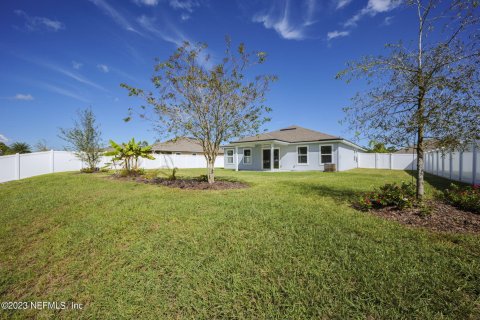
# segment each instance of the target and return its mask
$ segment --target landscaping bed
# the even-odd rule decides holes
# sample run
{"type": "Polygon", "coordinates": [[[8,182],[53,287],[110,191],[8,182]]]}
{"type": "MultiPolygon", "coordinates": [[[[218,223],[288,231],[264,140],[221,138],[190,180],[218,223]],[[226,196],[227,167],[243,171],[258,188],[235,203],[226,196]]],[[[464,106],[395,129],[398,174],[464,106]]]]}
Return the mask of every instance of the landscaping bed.
{"type": "Polygon", "coordinates": [[[167,187],[184,189],[197,190],[215,190],[238,189],[244,188],[248,187],[248,184],[241,182],[237,181],[225,180],[218,179],[212,184],[210,184],[206,181],[200,178],[181,178],[173,179],[154,177],[156,178],[151,178],[145,177],[141,175],[137,176],[123,176],[114,174],[112,177],[113,179],[133,181],[142,183],[167,186],[167,187]]]}
{"type": "Polygon", "coordinates": [[[401,223],[405,225],[429,229],[434,231],[449,232],[472,233],[480,233],[480,215],[470,212],[460,210],[450,205],[438,200],[428,200],[425,205],[429,208],[429,213],[425,213],[421,208],[407,208],[400,210],[393,207],[387,207],[379,209],[370,210],[369,212],[374,215],[401,223]]]}

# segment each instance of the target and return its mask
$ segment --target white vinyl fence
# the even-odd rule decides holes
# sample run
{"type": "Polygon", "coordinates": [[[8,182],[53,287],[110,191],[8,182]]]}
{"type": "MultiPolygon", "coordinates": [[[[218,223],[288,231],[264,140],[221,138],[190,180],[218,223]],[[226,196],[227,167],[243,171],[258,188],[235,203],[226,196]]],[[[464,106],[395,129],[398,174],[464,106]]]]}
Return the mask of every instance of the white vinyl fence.
{"type": "Polygon", "coordinates": [[[447,152],[443,153],[441,150],[427,151],[425,155],[425,171],[429,173],[449,179],[463,182],[471,184],[480,184],[480,148],[474,144],[463,151],[447,152]]]}
{"type": "Polygon", "coordinates": [[[361,168],[384,169],[401,170],[416,170],[416,154],[403,154],[381,153],[358,153],[358,167],[361,168]]]}
{"type": "MultiPolygon", "coordinates": [[[[12,155],[4,156],[0,156],[0,183],[13,180],[17,180],[30,177],[49,173],[71,171],[78,171],[84,166],[80,160],[75,156],[73,152],[63,151],[55,151],[51,151],[12,155]]],[[[203,155],[178,155],[154,154],[156,160],[140,159],[139,163],[140,167],[147,169],[172,168],[206,168],[206,161],[203,155]]],[[[223,167],[224,163],[223,154],[216,158],[215,167],[223,167]]],[[[111,157],[103,157],[99,165],[101,167],[110,161],[111,157]]]]}

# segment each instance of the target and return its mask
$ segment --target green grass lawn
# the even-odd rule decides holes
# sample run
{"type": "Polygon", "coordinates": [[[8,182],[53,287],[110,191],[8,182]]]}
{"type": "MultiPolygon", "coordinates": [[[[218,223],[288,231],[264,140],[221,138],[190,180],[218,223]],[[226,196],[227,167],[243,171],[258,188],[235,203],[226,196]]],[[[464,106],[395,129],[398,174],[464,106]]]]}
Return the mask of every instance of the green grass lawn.
{"type": "MultiPolygon", "coordinates": [[[[220,191],[192,191],[107,179],[104,174],[60,173],[0,184],[0,301],[71,301],[84,304],[82,311],[20,310],[0,311],[0,318],[53,317],[95,319],[122,318],[156,319],[169,318],[299,318],[366,318],[370,319],[423,318],[479,319],[480,312],[480,236],[443,234],[411,228],[351,209],[348,202],[355,194],[387,182],[411,180],[410,174],[398,171],[360,169],[341,173],[306,172],[302,173],[238,172],[217,170],[219,176],[239,179],[251,184],[251,188],[220,191]]],[[[205,170],[180,170],[179,174],[200,175],[205,170]]],[[[429,185],[426,190],[431,194],[434,188],[429,185]]]]}

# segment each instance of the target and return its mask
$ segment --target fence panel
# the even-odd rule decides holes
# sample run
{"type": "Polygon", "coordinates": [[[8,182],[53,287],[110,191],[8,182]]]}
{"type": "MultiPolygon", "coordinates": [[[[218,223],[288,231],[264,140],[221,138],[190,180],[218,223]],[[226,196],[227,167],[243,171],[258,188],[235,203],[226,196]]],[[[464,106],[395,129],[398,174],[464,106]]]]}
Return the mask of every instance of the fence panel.
{"type": "Polygon", "coordinates": [[[392,169],[399,170],[416,170],[416,155],[414,154],[392,154],[392,169]]]}
{"type": "MultiPolygon", "coordinates": [[[[4,156],[0,156],[0,182],[15,180],[45,174],[56,172],[77,171],[86,166],[75,156],[74,152],[62,151],[47,151],[45,152],[38,152],[26,154],[4,156]]],[[[206,168],[206,161],[203,155],[192,155],[156,154],[154,160],[144,159],[139,159],[139,166],[146,169],[173,168],[175,167],[184,169],[189,168],[206,168]]],[[[102,157],[98,166],[102,167],[111,162],[111,157],[102,157]]],[[[223,167],[224,162],[223,155],[217,157],[215,164],[216,167],[223,167]]]]}
{"type": "Polygon", "coordinates": [[[7,156],[1,156],[0,159],[0,183],[3,182],[14,180],[16,179],[17,166],[16,161],[17,163],[17,156],[15,155],[11,155],[7,156]]]}
{"type": "Polygon", "coordinates": [[[20,179],[44,174],[51,173],[51,154],[50,150],[45,152],[42,152],[23,154],[20,155],[20,179]]]}
{"type": "Polygon", "coordinates": [[[449,152],[444,154],[440,151],[428,151],[425,156],[426,162],[425,166],[428,173],[444,177],[448,179],[465,182],[471,184],[476,184],[480,183],[480,147],[472,145],[462,152],[458,151],[449,152]],[[434,164],[438,161],[438,167],[434,164]]]}
{"type": "Polygon", "coordinates": [[[54,151],[54,172],[77,171],[81,169],[82,167],[82,162],[76,157],[74,153],[66,151],[54,151]]]}

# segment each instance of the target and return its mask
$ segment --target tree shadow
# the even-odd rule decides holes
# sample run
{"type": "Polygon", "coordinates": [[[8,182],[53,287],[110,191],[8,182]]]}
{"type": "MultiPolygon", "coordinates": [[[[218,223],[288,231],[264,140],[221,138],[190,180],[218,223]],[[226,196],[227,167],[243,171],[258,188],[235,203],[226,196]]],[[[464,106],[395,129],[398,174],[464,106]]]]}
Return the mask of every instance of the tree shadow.
{"type": "MultiPolygon", "coordinates": [[[[469,184],[467,183],[454,180],[450,180],[444,177],[438,176],[425,172],[424,177],[425,181],[428,183],[436,189],[440,191],[445,191],[443,190],[448,189],[451,184],[456,184],[460,186],[465,186],[469,184]]],[[[410,175],[411,175],[415,180],[416,178],[417,171],[405,171],[410,175]]]]}
{"type": "Polygon", "coordinates": [[[327,185],[313,183],[299,182],[289,182],[285,181],[280,183],[288,187],[295,192],[301,195],[311,195],[318,196],[329,197],[337,201],[348,201],[359,195],[363,191],[343,187],[334,188],[327,185]]]}

